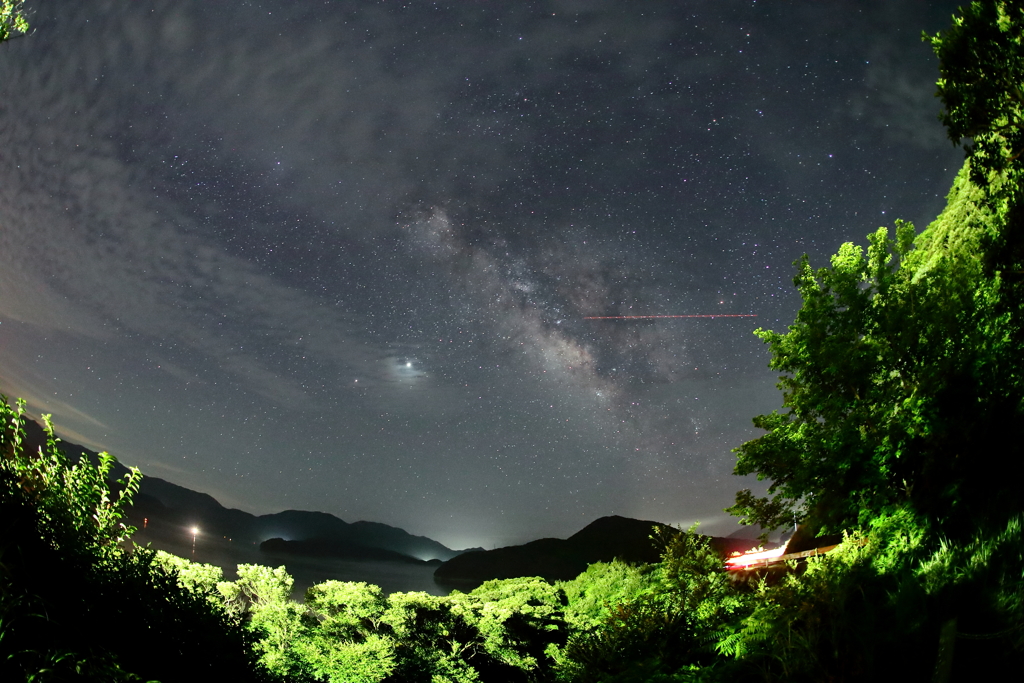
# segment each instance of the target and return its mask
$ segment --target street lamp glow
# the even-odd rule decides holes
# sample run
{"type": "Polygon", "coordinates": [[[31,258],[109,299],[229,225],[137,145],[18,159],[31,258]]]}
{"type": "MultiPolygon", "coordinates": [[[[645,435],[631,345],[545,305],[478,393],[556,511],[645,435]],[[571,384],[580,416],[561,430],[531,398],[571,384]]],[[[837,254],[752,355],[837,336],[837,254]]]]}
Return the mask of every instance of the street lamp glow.
{"type": "Polygon", "coordinates": [[[199,532],[199,528],[194,525],[191,529],[193,539],[192,548],[192,552],[193,560],[195,555],[196,537],[199,532]]]}

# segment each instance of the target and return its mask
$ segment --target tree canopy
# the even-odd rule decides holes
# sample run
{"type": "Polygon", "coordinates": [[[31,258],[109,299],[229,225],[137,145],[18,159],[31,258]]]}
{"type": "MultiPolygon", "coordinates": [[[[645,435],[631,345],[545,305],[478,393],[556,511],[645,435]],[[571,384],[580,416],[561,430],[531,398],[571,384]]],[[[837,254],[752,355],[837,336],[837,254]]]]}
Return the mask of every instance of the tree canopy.
{"type": "Polygon", "coordinates": [[[912,225],[897,221],[893,237],[885,227],[868,236],[867,250],[847,242],[824,268],[814,269],[804,256],[794,281],[804,303],[787,333],[756,330],[772,351],[771,369],[782,371],[783,410],[756,417],[754,423],[768,433],[739,447],[736,474],[753,474],[771,482],[766,497],[741,490],[731,511],[768,529],[803,520],[832,531],[863,524],[884,511],[907,505],[939,523],[946,532],[966,535],[987,519],[998,525],[1024,505],[1019,496],[1000,483],[1024,475],[1020,454],[1024,428],[1024,337],[1022,333],[1021,188],[1018,157],[1024,149],[1021,84],[1024,76],[1024,2],[976,2],[966,7],[948,31],[930,39],[940,61],[939,94],[946,108],[940,117],[956,142],[969,135],[966,164],[954,182],[945,211],[916,238],[912,225]]]}
{"type": "Polygon", "coordinates": [[[29,27],[23,8],[24,0],[0,0],[0,43],[18,34],[23,34],[28,31],[29,27]]]}
{"type": "Polygon", "coordinates": [[[963,6],[947,31],[931,36],[924,35],[939,59],[938,95],[945,106],[940,118],[954,144],[964,144],[971,163],[972,180],[979,185],[986,185],[989,171],[1002,171],[1019,166],[1017,161],[1024,149],[1024,11],[1024,4],[1018,0],[988,0],[963,6]]]}

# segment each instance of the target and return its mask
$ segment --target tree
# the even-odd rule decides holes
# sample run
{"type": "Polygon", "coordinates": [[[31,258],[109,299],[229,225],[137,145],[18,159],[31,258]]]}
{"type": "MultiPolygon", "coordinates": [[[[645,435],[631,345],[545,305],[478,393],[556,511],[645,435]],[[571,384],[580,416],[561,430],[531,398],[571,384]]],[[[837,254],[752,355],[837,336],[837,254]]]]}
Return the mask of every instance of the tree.
{"type": "Polygon", "coordinates": [[[203,595],[179,587],[176,575],[155,563],[153,550],[127,547],[132,529],[120,522],[141,478],[137,471],[118,483],[107,480],[115,460],[103,453],[97,465],[84,456],[73,464],[61,450],[45,415],[46,444],[33,453],[25,448],[24,405],[20,400],[14,409],[0,396],[0,516],[5,526],[0,542],[0,680],[196,680],[266,680],[265,672],[257,667],[250,639],[240,626],[203,595]]]}
{"type": "Polygon", "coordinates": [[[591,629],[606,620],[617,605],[629,602],[655,592],[661,577],[655,565],[633,565],[617,559],[609,563],[598,562],[589,565],[586,570],[571,581],[560,582],[556,585],[565,592],[567,603],[564,612],[566,622],[575,630],[581,631],[591,629]]]}
{"type": "Polygon", "coordinates": [[[1023,504],[994,478],[1012,479],[1024,473],[1021,454],[1024,432],[1024,211],[1020,157],[1024,151],[1024,3],[1015,0],[968,4],[947,31],[928,39],[940,60],[939,94],[945,107],[941,118],[955,144],[969,137],[965,166],[954,183],[944,213],[915,239],[911,225],[898,222],[894,240],[884,228],[871,235],[866,257],[860,247],[844,243],[828,268],[812,269],[804,256],[794,281],[804,303],[788,333],[757,330],[772,352],[771,368],[787,373],[780,378],[785,411],[759,416],[753,422],[768,433],[739,447],[736,474],[752,474],[771,482],[765,498],[742,490],[730,511],[769,529],[803,518],[831,531],[863,523],[884,510],[907,505],[937,522],[943,531],[967,537],[976,523],[1001,524],[1023,504]]]}
{"type": "Polygon", "coordinates": [[[1000,271],[1004,274],[1005,302],[1020,302],[1024,296],[1024,199],[1021,194],[1024,187],[1024,3],[1019,0],[989,0],[964,6],[949,29],[934,36],[922,35],[931,45],[940,62],[937,94],[945,107],[940,117],[952,142],[965,148],[971,181],[985,192],[985,201],[993,212],[1006,214],[1006,225],[986,247],[985,263],[990,272],[1000,271]]]}
{"type": "Polygon", "coordinates": [[[804,256],[794,281],[804,303],[786,334],[757,330],[772,350],[771,368],[787,373],[780,378],[785,412],[759,416],[753,422],[768,433],[739,447],[735,472],[770,480],[769,495],[760,499],[745,489],[730,511],[766,528],[777,528],[798,518],[833,531],[863,523],[886,509],[909,504],[950,531],[965,532],[989,515],[998,520],[1020,507],[1020,501],[996,483],[994,476],[1019,476],[1021,458],[1007,458],[1007,448],[1021,448],[1024,375],[1017,315],[1007,310],[1001,274],[986,272],[984,245],[1005,228],[1006,214],[990,212],[979,189],[961,172],[942,215],[915,240],[911,225],[898,222],[894,241],[883,227],[869,237],[868,251],[846,243],[832,259],[831,268],[812,269],[804,256]]]}
{"type": "Polygon", "coordinates": [[[23,34],[28,31],[29,25],[25,16],[23,6],[25,0],[0,0],[0,42],[5,41],[12,37],[12,33],[17,34],[23,34]]]}
{"type": "Polygon", "coordinates": [[[954,145],[964,144],[970,161],[972,181],[981,187],[987,184],[990,172],[1017,171],[1019,158],[1024,151],[1024,4],[1018,0],[988,0],[984,2],[973,2],[961,8],[961,16],[954,16],[951,28],[934,36],[923,36],[932,46],[940,62],[937,95],[942,99],[945,109],[940,116],[954,145]]]}
{"type": "Polygon", "coordinates": [[[244,615],[248,628],[261,637],[256,646],[261,655],[261,663],[276,674],[289,677],[302,668],[292,644],[301,630],[301,607],[289,599],[294,581],[283,565],[273,569],[262,565],[238,564],[237,569],[238,579],[233,582],[220,582],[216,586],[230,614],[244,615]]]}
{"type": "Polygon", "coordinates": [[[308,665],[314,676],[336,683],[375,683],[383,680],[395,670],[395,641],[388,634],[379,632],[388,602],[379,587],[361,582],[326,581],[307,590],[305,598],[306,614],[303,619],[305,627],[295,646],[300,656],[308,665]]]}
{"type": "Polygon", "coordinates": [[[176,575],[178,584],[182,588],[206,596],[212,600],[221,603],[217,585],[223,581],[223,570],[218,566],[193,562],[166,552],[157,550],[154,559],[154,564],[164,567],[168,571],[176,575]]]}
{"type": "Polygon", "coordinates": [[[396,642],[396,665],[393,680],[442,680],[460,683],[473,683],[480,680],[480,676],[468,661],[482,652],[477,630],[462,614],[453,609],[449,600],[422,592],[390,594],[383,620],[396,642]]]}

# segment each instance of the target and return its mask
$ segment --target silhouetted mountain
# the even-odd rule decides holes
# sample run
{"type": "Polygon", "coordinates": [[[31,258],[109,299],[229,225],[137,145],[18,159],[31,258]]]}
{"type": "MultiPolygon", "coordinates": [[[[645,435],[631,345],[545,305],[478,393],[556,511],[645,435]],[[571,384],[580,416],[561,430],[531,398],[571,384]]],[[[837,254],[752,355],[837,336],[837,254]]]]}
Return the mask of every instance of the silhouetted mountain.
{"type": "Polygon", "coordinates": [[[435,578],[442,581],[480,581],[531,576],[539,576],[549,580],[566,580],[574,578],[594,562],[610,561],[616,558],[635,563],[649,563],[659,561],[659,552],[650,538],[654,528],[666,526],[656,522],[612,516],[599,519],[567,539],[544,538],[521,545],[464,554],[444,562],[435,572],[435,578]]]}
{"type": "MultiPolygon", "coordinates": [[[[413,535],[401,529],[383,524],[367,522],[348,523],[328,513],[292,510],[266,515],[257,516],[235,509],[224,508],[215,499],[153,477],[143,478],[139,494],[129,516],[131,523],[140,528],[144,526],[149,534],[159,534],[162,526],[167,532],[180,535],[182,530],[196,525],[206,535],[231,539],[236,542],[259,544],[270,538],[307,542],[315,539],[365,548],[377,548],[423,560],[436,558],[446,561],[459,553],[427,537],[413,535]]],[[[299,554],[301,549],[313,547],[311,543],[292,547],[291,554],[299,554]]]]}
{"type": "MultiPolygon", "coordinates": [[[[460,553],[429,538],[410,534],[402,529],[380,523],[363,521],[348,523],[328,513],[291,510],[273,514],[257,516],[240,510],[226,508],[210,495],[194,491],[159,478],[144,475],[126,522],[139,528],[136,540],[153,542],[156,547],[163,547],[162,540],[179,547],[184,539],[192,537],[187,529],[197,526],[205,537],[224,538],[240,545],[259,545],[265,540],[274,538],[306,543],[289,547],[289,555],[325,556],[313,550],[313,539],[330,544],[336,553],[351,545],[352,558],[367,549],[379,549],[393,553],[404,561],[410,560],[450,559],[460,553]]],[[[33,451],[45,445],[45,431],[34,421],[26,420],[26,448],[33,451]]],[[[60,449],[73,461],[85,455],[93,462],[98,462],[96,452],[76,444],[60,441],[60,449]]],[[[130,471],[118,463],[111,472],[113,480],[123,477],[130,471]]]]}
{"type": "MultiPolygon", "coordinates": [[[[653,563],[659,561],[661,550],[651,538],[655,528],[671,528],[664,524],[615,516],[598,519],[566,540],[547,538],[520,545],[479,552],[466,552],[443,563],[434,573],[437,581],[479,583],[487,580],[537,576],[550,580],[570,580],[586,570],[587,566],[595,562],[607,562],[617,559],[632,563],[653,563]]],[[[750,546],[746,540],[711,537],[712,546],[724,555],[735,550],[746,550],[750,546]]]]}

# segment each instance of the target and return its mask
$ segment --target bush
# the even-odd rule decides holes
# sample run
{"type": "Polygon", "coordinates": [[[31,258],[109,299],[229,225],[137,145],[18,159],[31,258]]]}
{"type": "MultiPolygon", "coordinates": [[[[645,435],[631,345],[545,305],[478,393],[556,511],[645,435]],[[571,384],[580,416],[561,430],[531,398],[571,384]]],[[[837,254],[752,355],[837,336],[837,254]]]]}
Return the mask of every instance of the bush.
{"type": "Polygon", "coordinates": [[[180,588],[175,575],[154,563],[154,552],[144,548],[125,549],[132,530],[120,522],[141,478],[136,469],[112,491],[107,478],[115,459],[103,453],[97,465],[84,458],[73,465],[59,449],[48,416],[44,416],[47,444],[35,454],[24,452],[24,402],[12,408],[4,396],[0,402],[0,515],[7,525],[0,550],[0,678],[7,680],[42,680],[75,677],[104,680],[262,680],[267,677],[256,664],[248,634],[205,597],[180,588]]]}

